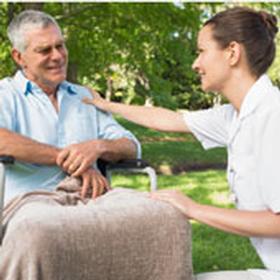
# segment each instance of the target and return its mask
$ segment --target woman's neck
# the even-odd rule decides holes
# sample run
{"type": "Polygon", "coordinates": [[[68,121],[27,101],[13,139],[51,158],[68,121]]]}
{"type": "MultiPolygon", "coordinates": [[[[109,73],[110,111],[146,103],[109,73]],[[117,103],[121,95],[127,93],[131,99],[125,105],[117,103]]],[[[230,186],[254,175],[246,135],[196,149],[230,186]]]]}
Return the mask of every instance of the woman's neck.
{"type": "Polygon", "coordinates": [[[235,73],[232,77],[226,84],[222,90],[222,95],[227,98],[237,111],[239,113],[242,104],[246,96],[250,89],[253,85],[256,82],[257,78],[249,73],[239,72],[240,73],[235,73]]]}

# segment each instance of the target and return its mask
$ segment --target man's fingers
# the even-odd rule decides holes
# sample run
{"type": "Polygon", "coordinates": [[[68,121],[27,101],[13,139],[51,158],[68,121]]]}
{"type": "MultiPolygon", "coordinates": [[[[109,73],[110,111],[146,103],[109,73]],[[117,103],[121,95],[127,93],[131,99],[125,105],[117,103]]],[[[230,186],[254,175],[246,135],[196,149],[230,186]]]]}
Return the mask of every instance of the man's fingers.
{"type": "Polygon", "coordinates": [[[99,184],[101,184],[96,181],[98,181],[98,177],[97,176],[93,176],[91,180],[92,188],[92,198],[94,199],[98,196],[99,190],[99,184]]]}
{"type": "Polygon", "coordinates": [[[90,177],[88,176],[83,176],[82,188],[81,192],[81,196],[84,198],[85,198],[89,187],[90,187],[90,177]]]}
{"type": "Polygon", "coordinates": [[[85,173],[81,175],[83,180],[82,188],[81,192],[81,196],[85,198],[88,193],[90,187],[92,199],[94,199],[103,194],[105,190],[109,190],[111,189],[108,182],[105,177],[101,175],[99,171],[92,169],[88,169],[85,173]]]}
{"type": "MultiPolygon", "coordinates": [[[[103,176],[102,175],[102,179],[104,183],[104,187],[107,191],[112,190],[112,189],[107,179],[103,176]]],[[[103,191],[104,193],[104,190],[103,191]]]]}
{"type": "Polygon", "coordinates": [[[81,160],[79,158],[74,161],[75,162],[70,163],[68,170],[69,173],[73,175],[72,176],[76,177],[77,176],[81,175],[81,173],[77,175],[75,175],[76,171],[80,168],[81,164],[81,160]]]}
{"type": "Polygon", "coordinates": [[[81,155],[78,155],[78,156],[70,152],[70,153],[67,158],[62,165],[62,168],[70,173],[73,173],[79,166],[82,160],[82,159],[81,155]]]}
{"type": "Polygon", "coordinates": [[[91,164],[89,164],[85,161],[83,161],[78,167],[76,171],[73,173],[72,174],[73,177],[77,177],[81,175],[84,171],[85,172],[90,165],[91,164]]]}
{"type": "Polygon", "coordinates": [[[62,166],[63,163],[67,158],[70,152],[69,150],[65,149],[61,151],[58,155],[56,159],[56,162],[58,166],[62,166]]]}
{"type": "Polygon", "coordinates": [[[103,194],[104,192],[104,190],[109,190],[110,188],[109,184],[106,178],[100,174],[98,174],[92,179],[95,179],[95,182],[96,184],[93,189],[93,198],[95,198],[103,194]]]}

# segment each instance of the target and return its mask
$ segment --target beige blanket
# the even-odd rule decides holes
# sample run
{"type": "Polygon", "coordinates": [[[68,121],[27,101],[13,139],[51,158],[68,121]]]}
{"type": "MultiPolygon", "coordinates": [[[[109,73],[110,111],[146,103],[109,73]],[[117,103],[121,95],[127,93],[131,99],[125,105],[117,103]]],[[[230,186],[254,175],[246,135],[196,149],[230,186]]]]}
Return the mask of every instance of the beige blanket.
{"type": "Polygon", "coordinates": [[[34,192],[17,197],[6,206],[4,213],[4,226],[5,232],[2,246],[0,250],[0,280],[7,280],[168,280],[192,280],[191,243],[191,236],[190,227],[185,218],[174,208],[166,203],[149,199],[146,194],[126,189],[116,189],[109,192],[95,200],[83,199],[78,195],[79,184],[77,180],[67,179],[60,184],[56,192],[34,192]]]}

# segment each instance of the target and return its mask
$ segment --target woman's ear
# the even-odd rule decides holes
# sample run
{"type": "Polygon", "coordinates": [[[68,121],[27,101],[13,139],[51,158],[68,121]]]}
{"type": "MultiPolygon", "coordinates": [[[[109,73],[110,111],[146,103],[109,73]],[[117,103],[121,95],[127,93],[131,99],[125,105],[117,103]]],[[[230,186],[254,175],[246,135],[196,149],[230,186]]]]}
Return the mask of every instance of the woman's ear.
{"type": "Polygon", "coordinates": [[[228,57],[230,65],[230,66],[234,66],[237,65],[241,58],[242,47],[241,44],[237,43],[236,41],[232,41],[227,48],[228,53],[228,57]]]}

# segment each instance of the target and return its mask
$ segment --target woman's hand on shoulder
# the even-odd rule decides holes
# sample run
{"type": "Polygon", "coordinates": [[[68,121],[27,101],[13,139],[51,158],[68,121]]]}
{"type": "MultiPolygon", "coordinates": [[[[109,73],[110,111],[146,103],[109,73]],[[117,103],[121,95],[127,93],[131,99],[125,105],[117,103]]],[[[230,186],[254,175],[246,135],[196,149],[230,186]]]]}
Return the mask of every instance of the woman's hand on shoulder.
{"type": "Polygon", "coordinates": [[[90,92],[92,96],[92,98],[84,98],[82,101],[87,104],[93,105],[100,109],[104,111],[108,111],[108,106],[110,102],[107,101],[103,98],[100,95],[97,91],[89,87],[86,87],[90,92]]]}

